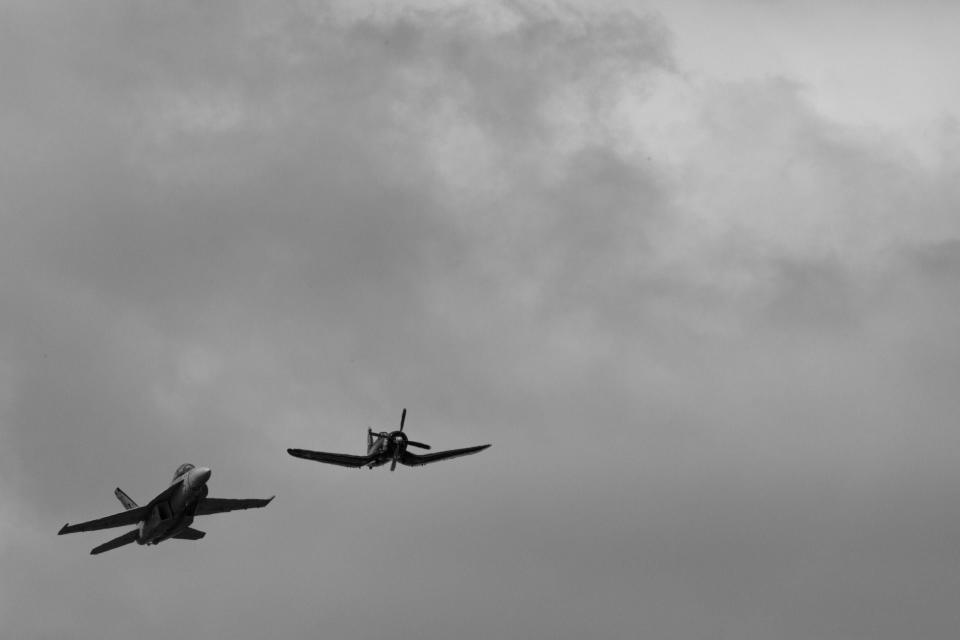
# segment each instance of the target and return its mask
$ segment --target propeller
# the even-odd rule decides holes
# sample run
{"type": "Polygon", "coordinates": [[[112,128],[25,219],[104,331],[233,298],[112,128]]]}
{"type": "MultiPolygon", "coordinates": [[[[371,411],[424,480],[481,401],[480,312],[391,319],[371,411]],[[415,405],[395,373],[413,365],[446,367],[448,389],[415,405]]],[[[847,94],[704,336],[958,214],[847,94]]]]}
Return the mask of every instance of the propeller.
{"type": "Polygon", "coordinates": [[[388,435],[386,432],[379,434],[383,437],[388,437],[394,440],[398,446],[396,447],[391,465],[391,471],[395,470],[397,464],[402,451],[408,446],[412,446],[429,450],[431,447],[427,444],[415,441],[411,441],[403,431],[407,411],[405,407],[402,412],[399,430],[388,435]]]}
{"type": "MultiPolygon", "coordinates": [[[[406,433],[402,435],[407,445],[429,450],[431,447],[427,444],[415,441],[411,441],[406,437],[406,433]]],[[[400,427],[399,432],[403,433],[403,429],[405,424],[405,419],[407,411],[405,407],[402,412],[400,427]]]]}
{"type": "Polygon", "coordinates": [[[390,469],[391,472],[395,471],[399,458],[406,445],[409,441],[407,437],[403,432],[403,428],[405,423],[405,419],[407,411],[405,407],[402,412],[401,421],[399,431],[395,432],[392,436],[400,436],[394,440],[399,440],[395,449],[390,469]]]}

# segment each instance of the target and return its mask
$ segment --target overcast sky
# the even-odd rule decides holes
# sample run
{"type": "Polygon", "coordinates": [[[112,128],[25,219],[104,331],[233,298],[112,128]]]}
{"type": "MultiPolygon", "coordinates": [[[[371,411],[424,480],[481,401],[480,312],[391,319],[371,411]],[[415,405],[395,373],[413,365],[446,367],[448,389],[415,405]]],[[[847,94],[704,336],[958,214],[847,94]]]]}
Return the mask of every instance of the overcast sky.
{"type": "Polygon", "coordinates": [[[0,21],[0,637],[33,639],[208,638],[611,638],[766,640],[952,638],[960,624],[960,118],[960,5],[952,2],[571,2],[295,4],[118,0],[98,2],[3,2],[0,21]],[[57,537],[60,525],[118,512],[116,485],[143,503],[162,490],[183,461],[211,467],[214,497],[278,497],[267,509],[198,518],[205,540],[87,554],[120,530],[57,537]],[[493,442],[479,455],[429,467],[354,471],[290,458],[287,446],[361,454],[367,428],[392,429],[406,406],[409,435],[441,449],[493,442]]]}

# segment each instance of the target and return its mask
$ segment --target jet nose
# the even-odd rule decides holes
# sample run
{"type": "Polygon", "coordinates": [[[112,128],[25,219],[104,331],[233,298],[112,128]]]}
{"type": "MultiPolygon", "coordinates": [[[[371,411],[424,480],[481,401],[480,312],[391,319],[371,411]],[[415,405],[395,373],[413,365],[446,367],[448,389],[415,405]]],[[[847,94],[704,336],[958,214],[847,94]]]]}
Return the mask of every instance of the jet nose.
{"type": "Polygon", "coordinates": [[[192,470],[190,476],[190,482],[191,486],[198,487],[206,484],[212,474],[210,468],[200,467],[192,470]]]}

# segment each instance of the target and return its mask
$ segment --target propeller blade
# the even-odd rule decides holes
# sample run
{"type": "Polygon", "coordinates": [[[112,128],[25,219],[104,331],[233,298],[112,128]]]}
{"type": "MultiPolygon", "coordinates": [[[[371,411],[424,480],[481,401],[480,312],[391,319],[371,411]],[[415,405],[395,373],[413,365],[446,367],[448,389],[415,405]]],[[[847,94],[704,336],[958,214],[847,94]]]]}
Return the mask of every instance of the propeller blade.
{"type": "Polygon", "coordinates": [[[427,449],[427,450],[431,449],[430,445],[414,441],[410,441],[408,440],[407,444],[410,446],[418,447],[423,449],[427,449]]]}
{"type": "Polygon", "coordinates": [[[394,458],[391,465],[390,471],[392,472],[395,470],[397,463],[398,462],[396,458],[394,458]]]}
{"type": "Polygon", "coordinates": [[[403,429],[407,410],[404,408],[402,412],[401,422],[399,431],[400,430],[402,433],[403,429]]]}

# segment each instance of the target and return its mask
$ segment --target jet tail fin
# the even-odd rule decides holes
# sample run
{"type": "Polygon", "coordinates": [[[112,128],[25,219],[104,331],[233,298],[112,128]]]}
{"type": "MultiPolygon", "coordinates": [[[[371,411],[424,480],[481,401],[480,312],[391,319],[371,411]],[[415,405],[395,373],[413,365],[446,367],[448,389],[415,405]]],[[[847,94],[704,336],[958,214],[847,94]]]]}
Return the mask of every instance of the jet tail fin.
{"type": "Polygon", "coordinates": [[[127,511],[128,510],[138,507],[137,503],[133,500],[124,492],[118,487],[115,490],[115,495],[127,511]]]}
{"type": "Polygon", "coordinates": [[[204,537],[207,533],[188,527],[176,535],[171,537],[175,539],[194,540],[198,540],[204,537]]]}
{"type": "Polygon", "coordinates": [[[99,554],[131,543],[137,541],[139,534],[139,529],[134,529],[126,533],[113,539],[91,550],[91,555],[99,554]]]}

